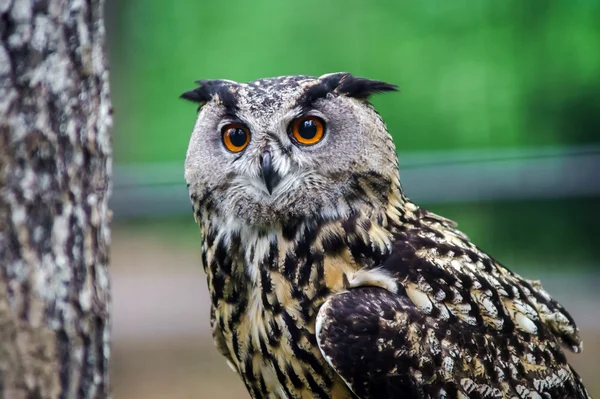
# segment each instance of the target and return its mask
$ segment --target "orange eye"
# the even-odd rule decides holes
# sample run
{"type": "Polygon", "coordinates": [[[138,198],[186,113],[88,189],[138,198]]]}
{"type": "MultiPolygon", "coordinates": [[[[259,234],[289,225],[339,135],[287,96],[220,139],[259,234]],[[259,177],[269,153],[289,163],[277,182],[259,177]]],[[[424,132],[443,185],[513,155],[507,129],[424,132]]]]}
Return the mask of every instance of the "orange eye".
{"type": "Polygon", "coordinates": [[[222,128],[223,142],[226,148],[230,151],[236,153],[242,151],[249,144],[250,140],[250,135],[249,130],[245,127],[236,123],[226,125],[222,128]]]}
{"type": "Polygon", "coordinates": [[[305,145],[312,145],[318,143],[323,138],[324,132],[324,122],[320,118],[313,116],[308,116],[306,117],[302,117],[297,119],[292,122],[291,132],[294,139],[299,143],[305,145]]]}

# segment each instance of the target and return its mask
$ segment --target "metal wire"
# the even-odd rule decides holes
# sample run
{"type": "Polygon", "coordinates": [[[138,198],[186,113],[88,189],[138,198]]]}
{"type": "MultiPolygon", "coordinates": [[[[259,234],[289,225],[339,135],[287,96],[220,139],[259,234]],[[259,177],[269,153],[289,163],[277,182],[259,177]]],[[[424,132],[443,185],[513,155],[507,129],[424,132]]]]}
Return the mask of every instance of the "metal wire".
{"type": "MultiPolygon", "coordinates": [[[[399,154],[399,158],[403,188],[408,196],[420,203],[443,203],[500,200],[518,200],[600,196],[600,145],[567,147],[548,147],[525,149],[461,150],[399,154]]],[[[191,208],[183,175],[183,163],[173,163],[138,165],[117,165],[114,169],[114,182],[111,206],[117,219],[137,217],[160,217],[189,213],[191,208]]]]}

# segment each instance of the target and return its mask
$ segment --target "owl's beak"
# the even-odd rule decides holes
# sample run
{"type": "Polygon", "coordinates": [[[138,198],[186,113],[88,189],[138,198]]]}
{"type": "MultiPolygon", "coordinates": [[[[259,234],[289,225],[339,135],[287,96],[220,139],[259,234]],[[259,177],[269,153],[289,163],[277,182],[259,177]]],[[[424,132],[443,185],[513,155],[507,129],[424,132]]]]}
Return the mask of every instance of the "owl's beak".
{"type": "Polygon", "coordinates": [[[262,154],[261,158],[262,178],[270,195],[274,187],[280,182],[281,178],[273,168],[272,161],[272,157],[271,153],[269,149],[265,149],[262,154]]]}

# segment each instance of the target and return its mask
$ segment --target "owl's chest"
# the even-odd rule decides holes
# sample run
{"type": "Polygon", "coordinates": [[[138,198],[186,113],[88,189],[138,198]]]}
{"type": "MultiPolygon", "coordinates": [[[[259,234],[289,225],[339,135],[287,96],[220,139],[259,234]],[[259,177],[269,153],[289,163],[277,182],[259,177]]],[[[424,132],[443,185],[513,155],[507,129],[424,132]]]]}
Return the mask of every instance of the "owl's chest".
{"type": "Polygon", "coordinates": [[[253,398],[352,398],[351,393],[324,360],[318,347],[315,334],[315,321],[319,309],[329,296],[346,289],[347,278],[359,267],[352,261],[349,250],[338,249],[335,254],[326,253],[319,237],[303,240],[286,241],[282,236],[266,236],[234,243],[219,242],[221,235],[211,243],[209,239],[203,249],[203,261],[207,274],[213,309],[213,331],[217,345],[242,377],[253,398]]]}
{"type": "Polygon", "coordinates": [[[299,298],[290,297],[287,302],[278,304],[257,293],[249,293],[244,312],[239,311],[239,304],[228,303],[221,301],[214,306],[215,326],[219,328],[233,364],[243,379],[250,393],[253,398],[348,398],[352,397],[344,384],[323,359],[317,344],[315,334],[315,315],[327,296],[318,296],[314,290],[309,289],[299,298]]]}
{"type": "Polygon", "coordinates": [[[218,300],[213,303],[216,336],[220,335],[232,362],[244,381],[253,398],[349,398],[353,397],[344,382],[333,371],[322,356],[317,344],[315,333],[315,319],[320,307],[328,297],[342,289],[342,283],[328,284],[324,276],[333,278],[334,270],[308,272],[315,275],[314,279],[308,279],[305,285],[301,286],[287,278],[278,270],[270,270],[262,273],[260,284],[256,286],[246,285],[238,292],[237,301],[218,300]],[[316,277],[319,272],[321,278],[316,277]]]}

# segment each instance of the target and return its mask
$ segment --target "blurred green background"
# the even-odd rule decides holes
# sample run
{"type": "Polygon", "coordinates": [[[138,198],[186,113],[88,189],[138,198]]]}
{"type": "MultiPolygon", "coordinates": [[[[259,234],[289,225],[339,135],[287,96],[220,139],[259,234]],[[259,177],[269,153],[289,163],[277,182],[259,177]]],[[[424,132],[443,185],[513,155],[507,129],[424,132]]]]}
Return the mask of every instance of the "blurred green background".
{"type": "Polygon", "coordinates": [[[204,280],[200,272],[198,238],[186,196],[182,165],[197,107],[177,99],[180,93],[193,88],[196,79],[224,78],[247,82],[262,77],[292,74],[318,75],[339,70],[397,84],[402,93],[377,96],[373,101],[387,123],[398,148],[407,194],[437,213],[453,219],[481,247],[520,274],[549,281],[553,292],[581,322],[587,351],[575,360],[583,377],[595,376],[600,342],[600,312],[594,313],[599,269],[600,182],[600,2],[444,1],[403,2],[391,1],[206,1],[108,0],[107,25],[115,122],[113,134],[115,164],[113,266],[115,284],[116,392],[131,397],[245,397],[238,378],[229,373],[209,341],[204,280]],[[136,300],[142,296],[169,301],[178,296],[182,305],[165,308],[167,322],[159,311],[166,305],[136,300]],[[185,292],[176,276],[199,283],[185,292]],[[178,380],[176,394],[158,383],[178,380]],[[232,391],[219,391],[220,381],[232,391]],[[134,356],[141,364],[129,364],[134,356]]]}
{"type": "Polygon", "coordinates": [[[244,81],[265,77],[292,74],[320,75],[328,72],[343,71],[396,83],[403,93],[375,99],[401,151],[438,149],[579,144],[597,142],[600,129],[600,3],[593,1],[554,2],[491,1],[486,3],[473,1],[375,2],[333,0],[292,2],[276,1],[177,1],[167,6],[161,1],[130,0],[113,6],[112,58],[114,102],[118,123],[115,138],[115,160],[126,162],[151,162],[182,159],[193,120],[193,107],[176,100],[180,93],[193,87],[195,79],[222,78],[244,81]]]}

